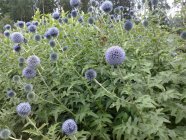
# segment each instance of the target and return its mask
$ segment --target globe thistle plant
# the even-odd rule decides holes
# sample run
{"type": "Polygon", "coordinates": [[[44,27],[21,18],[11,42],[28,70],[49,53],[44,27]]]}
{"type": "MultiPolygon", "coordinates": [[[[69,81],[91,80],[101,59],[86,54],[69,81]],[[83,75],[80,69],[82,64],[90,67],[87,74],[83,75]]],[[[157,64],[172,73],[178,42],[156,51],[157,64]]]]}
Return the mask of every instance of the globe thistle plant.
{"type": "Polygon", "coordinates": [[[27,27],[31,25],[32,23],[31,22],[27,22],[26,25],[27,27]]]}
{"type": "Polygon", "coordinates": [[[10,35],[11,40],[15,43],[22,43],[24,40],[24,38],[22,34],[18,32],[15,32],[10,35]]]}
{"type": "Polygon", "coordinates": [[[37,67],[40,63],[40,58],[35,55],[31,55],[33,56],[29,56],[26,61],[26,62],[28,66],[33,68],[37,67]]]}
{"type": "Polygon", "coordinates": [[[124,25],[124,29],[127,31],[130,31],[133,27],[133,23],[129,20],[127,20],[124,25]]]}
{"type": "Polygon", "coordinates": [[[27,102],[23,102],[19,104],[16,108],[16,110],[19,116],[23,117],[27,117],[31,112],[31,107],[29,103],[27,102]]]}
{"type": "Polygon", "coordinates": [[[76,7],[80,6],[80,2],[81,4],[80,0],[70,0],[70,6],[72,7],[76,7]]]}
{"type": "Polygon", "coordinates": [[[63,49],[63,51],[66,51],[68,48],[68,46],[64,46],[63,49]]]}
{"type": "Polygon", "coordinates": [[[110,13],[113,9],[113,3],[110,1],[107,0],[105,1],[101,4],[100,9],[106,13],[110,13]]]}
{"type": "Polygon", "coordinates": [[[36,76],[36,70],[35,69],[30,67],[27,67],[23,69],[22,74],[22,75],[28,79],[30,79],[36,76]]]}
{"type": "Polygon", "coordinates": [[[48,38],[46,39],[51,39],[51,36],[49,31],[47,30],[44,35],[44,37],[48,38]]]}
{"type": "Polygon", "coordinates": [[[9,139],[10,135],[11,135],[11,131],[8,129],[3,129],[1,130],[0,131],[0,138],[3,139],[9,139]]]}
{"type": "Polygon", "coordinates": [[[122,63],[125,59],[125,53],[123,49],[121,47],[117,46],[113,46],[113,47],[108,48],[105,54],[105,57],[106,61],[108,64],[116,66],[122,64],[122,63]]]}
{"type": "Polygon", "coordinates": [[[91,6],[96,7],[98,6],[99,2],[95,0],[91,0],[90,3],[91,6]]]}
{"type": "Polygon", "coordinates": [[[63,18],[63,22],[66,23],[68,23],[68,18],[63,18]]]}
{"type": "Polygon", "coordinates": [[[25,61],[25,59],[23,57],[19,57],[18,60],[19,63],[24,63],[25,61]]]}
{"type": "Polygon", "coordinates": [[[72,135],[76,133],[77,131],[77,126],[76,122],[72,119],[67,119],[62,125],[62,132],[63,132],[67,135],[72,135]]]}
{"type": "Polygon", "coordinates": [[[78,19],[78,22],[81,23],[83,22],[83,17],[81,15],[78,19]]]}
{"type": "Polygon", "coordinates": [[[94,69],[90,69],[86,71],[85,74],[85,78],[89,81],[91,81],[95,79],[97,75],[96,71],[94,69]]]}
{"type": "Polygon", "coordinates": [[[33,21],[32,24],[36,26],[40,25],[39,24],[39,22],[37,21],[33,21]]]}
{"type": "Polygon", "coordinates": [[[50,40],[49,43],[49,44],[51,47],[55,47],[56,45],[55,41],[54,40],[50,40]]]}

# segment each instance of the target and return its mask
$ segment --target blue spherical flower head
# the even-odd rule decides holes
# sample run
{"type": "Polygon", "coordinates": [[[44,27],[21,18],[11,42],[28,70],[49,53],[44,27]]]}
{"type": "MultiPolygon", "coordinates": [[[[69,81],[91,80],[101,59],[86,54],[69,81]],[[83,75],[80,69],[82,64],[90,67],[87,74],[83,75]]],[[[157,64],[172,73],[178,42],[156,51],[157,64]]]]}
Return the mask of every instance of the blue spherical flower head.
{"type": "Polygon", "coordinates": [[[82,16],[78,18],[78,22],[81,23],[83,22],[83,17],[82,16]]]}
{"type": "Polygon", "coordinates": [[[28,28],[29,32],[35,33],[37,28],[37,26],[33,24],[29,25],[28,28]]]}
{"type": "Polygon", "coordinates": [[[81,4],[80,0],[70,0],[70,6],[72,7],[76,7],[80,6],[80,2],[81,4]]]}
{"type": "Polygon", "coordinates": [[[15,32],[10,35],[11,40],[15,43],[22,43],[24,40],[24,38],[22,34],[18,32],[15,32]]]}
{"type": "Polygon", "coordinates": [[[59,35],[59,31],[58,28],[54,27],[53,27],[48,30],[50,35],[50,36],[55,37],[57,37],[59,35]]]}
{"type": "Polygon", "coordinates": [[[0,138],[3,139],[9,139],[10,135],[11,135],[11,131],[8,129],[3,129],[1,130],[0,131],[0,138]]]}
{"type": "Polygon", "coordinates": [[[62,125],[62,131],[67,135],[72,135],[76,133],[77,131],[77,126],[76,122],[72,119],[69,119],[65,121],[62,125]]]}
{"type": "Polygon", "coordinates": [[[89,8],[88,6],[88,11],[89,13],[93,12],[93,7],[91,5],[89,8]]]}
{"type": "Polygon", "coordinates": [[[36,26],[40,25],[39,24],[38,21],[33,21],[32,24],[36,26]]]}
{"type": "Polygon", "coordinates": [[[49,43],[49,44],[51,47],[55,47],[56,45],[55,41],[54,40],[50,40],[49,43]]]}
{"type": "Polygon", "coordinates": [[[105,54],[105,58],[107,63],[110,63],[108,64],[116,66],[121,64],[122,64],[122,63],[125,59],[125,53],[123,49],[121,47],[117,46],[113,46],[113,47],[108,48],[105,54]]]}
{"type": "Polygon", "coordinates": [[[27,27],[31,25],[32,23],[31,22],[27,22],[26,25],[27,27]]]}
{"type": "Polygon", "coordinates": [[[180,35],[181,38],[185,40],[186,40],[186,31],[183,31],[180,35]]]}
{"type": "Polygon", "coordinates": [[[77,18],[78,12],[77,14],[77,10],[72,10],[71,12],[71,16],[75,18],[76,16],[77,18]]]}
{"type": "Polygon", "coordinates": [[[26,61],[26,62],[28,66],[33,68],[37,67],[40,63],[40,58],[35,55],[31,55],[33,56],[29,56],[26,61]]]}
{"type": "Polygon", "coordinates": [[[23,57],[19,57],[18,60],[19,63],[24,63],[25,61],[25,59],[23,57]]]}
{"type": "Polygon", "coordinates": [[[15,83],[19,82],[21,78],[20,77],[19,75],[14,75],[12,79],[15,83]]]}
{"type": "Polygon", "coordinates": [[[100,9],[106,13],[110,13],[112,11],[113,7],[113,3],[112,2],[107,0],[108,1],[103,2],[100,7],[100,9]]]}
{"type": "Polygon", "coordinates": [[[145,19],[142,23],[144,27],[147,27],[148,25],[148,21],[145,19]]]}
{"type": "Polygon", "coordinates": [[[34,35],[36,36],[34,37],[36,41],[40,41],[41,40],[41,36],[37,34],[38,35],[34,35]]]}
{"type": "Polygon", "coordinates": [[[54,52],[50,53],[50,61],[52,62],[56,62],[58,59],[58,54],[54,52]]]}
{"type": "Polygon", "coordinates": [[[27,93],[32,91],[33,89],[33,85],[31,84],[25,84],[24,87],[24,91],[27,92],[27,93]]]}
{"type": "Polygon", "coordinates": [[[115,14],[119,14],[121,11],[120,6],[119,6],[115,8],[114,11],[115,14]]]}
{"type": "Polygon", "coordinates": [[[17,24],[18,27],[23,28],[24,26],[24,22],[22,21],[18,21],[17,24]]]}
{"type": "Polygon", "coordinates": [[[94,69],[90,69],[86,71],[85,74],[85,78],[89,81],[91,81],[95,79],[97,75],[96,71],[94,69]]]}
{"type": "Polygon", "coordinates": [[[63,22],[66,23],[68,23],[68,18],[63,18],[63,22]]]}
{"type": "Polygon", "coordinates": [[[10,36],[10,32],[7,30],[5,31],[4,32],[4,36],[9,37],[10,36]]]}
{"type": "Polygon", "coordinates": [[[16,108],[18,115],[22,117],[27,117],[31,112],[31,107],[29,103],[27,102],[22,102],[24,103],[20,103],[16,108]]]}
{"type": "Polygon", "coordinates": [[[58,20],[60,17],[60,13],[57,11],[53,13],[52,16],[55,20],[58,20]]]}
{"type": "Polygon", "coordinates": [[[15,52],[20,52],[21,48],[21,46],[19,45],[15,45],[13,48],[15,52]]]}
{"type": "Polygon", "coordinates": [[[151,4],[155,6],[158,4],[158,0],[151,0],[151,4]]]}
{"type": "Polygon", "coordinates": [[[11,29],[11,25],[7,24],[4,26],[4,29],[9,30],[11,29]]]}
{"type": "Polygon", "coordinates": [[[51,39],[51,36],[49,30],[45,32],[44,37],[48,38],[46,39],[51,39]]]}
{"type": "Polygon", "coordinates": [[[98,6],[99,2],[95,0],[91,0],[90,2],[91,6],[96,7],[98,6]]]}
{"type": "Polygon", "coordinates": [[[35,98],[36,97],[34,92],[30,92],[27,94],[27,98],[29,101],[33,101],[35,98]]]}
{"type": "Polygon", "coordinates": [[[35,69],[30,67],[27,67],[23,69],[22,74],[24,76],[28,79],[30,79],[36,76],[36,70],[35,69]]]}
{"type": "Polygon", "coordinates": [[[11,89],[7,91],[7,97],[11,98],[16,96],[16,93],[11,89]]]}
{"type": "Polygon", "coordinates": [[[94,24],[94,18],[93,17],[89,17],[88,20],[89,25],[90,24],[94,24]]]}
{"type": "Polygon", "coordinates": [[[127,31],[130,31],[133,27],[133,23],[129,20],[127,20],[124,25],[124,29],[127,31]]]}

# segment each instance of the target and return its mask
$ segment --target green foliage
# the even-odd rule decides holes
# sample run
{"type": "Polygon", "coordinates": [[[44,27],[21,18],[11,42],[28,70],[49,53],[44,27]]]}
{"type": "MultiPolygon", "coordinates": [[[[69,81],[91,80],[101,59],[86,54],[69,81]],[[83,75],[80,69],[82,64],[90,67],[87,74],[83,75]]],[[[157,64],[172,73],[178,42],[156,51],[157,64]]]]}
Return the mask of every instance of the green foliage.
{"type": "MultiPolygon", "coordinates": [[[[115,22],[108,22],[105,17],[96,21],[94,26],[85,22],[82,24],[78,22],[76,18],[70,18],[68,24],[61,24],[56,20],[52,19],[51,15],[44,15],[46,19],[46,24],[43,24],[43,17],[38,10],[32,20],[39,21],[37,29],[37,34],[43,35],[48,28],[55,26],[59,29],[60,33],[58,37],[54,39],[57,45],[53,48],[50,47],[47,39],[42,39],[39,43],[34,40],[35,33],[28,33],[26,27],[24,29],[16,28],[12,31],[22,32],[24,36],[29,42],[20,44],[22,48],[21,53],[15,53],[12,49],[13,44],[9,38],[3,37],[0,41],[1,52],[0,53],[0,89],[1,93],[0,98],[0,128],[9,128],[12,132],[12,137],[21,139],[46,140],[75,139],[74,136],[65,136],[62,132],[61,127],[62,123],[67,119],[72,118],[76,120],[78,127],[78,131],[75,136],[79,140],[84,140],[88,139],[93,140],[132,140],[155,139],[166,140],[173,139],[182,140],[186,139],[185,123],[186,103],[186,60],[185,53],[176,51],[186,43],[178,36],[170,33],[163,29],[158,25],[149,19],[149,26],[145,29],[141,24],[135,25],[131,32],[126,32],[123,28],[123,21],[115,22]],[[32,79],[25,79],[22,75],[22,70],[17,63],[20,56],[26,58],[33,54],[37,55],[41,60],[41,64],[37,69],[37,76],[32,79]],[[34,101],[29,101],[32,107],[32,113],[25,119],[19,117],[16,112],[16,107],[19,103],[27,100],[24,88],[24,83],[31,83],[36,97],[34,101]],[[114,45],[118,45],[124,49],[126,53],[126,59],[123,64],[117,67],[112,67],[106,63],[104,56],[106,49],[114,45]],[[88,82],[84,76],[85,71],[90,68],[96,69],[97,77],[93,82],[88,82]],[[49,54],[52,52],[57,52],[59,56],[59,60],[55,63],[50,63],[49,54]],[[9,87],[17,93],[16,97],[10,99],[6,97],[6,91],[9,87]],[[12,82],[12,77],[17,74],[22,77],[19,83],[12,82]],[[68,46],[67,51],[62,51],[63,46],[68,46]],[[177,56],[171,56],[171,52],[177,52],[177,56]],[[113,27],[109,28],[112,23],[113,27]]],[[[84,20],[87,21],[88,15],[84,14],[84,20]]],[[[62,13],[62,17],[66,17],[65,13],[62,13]]]]}

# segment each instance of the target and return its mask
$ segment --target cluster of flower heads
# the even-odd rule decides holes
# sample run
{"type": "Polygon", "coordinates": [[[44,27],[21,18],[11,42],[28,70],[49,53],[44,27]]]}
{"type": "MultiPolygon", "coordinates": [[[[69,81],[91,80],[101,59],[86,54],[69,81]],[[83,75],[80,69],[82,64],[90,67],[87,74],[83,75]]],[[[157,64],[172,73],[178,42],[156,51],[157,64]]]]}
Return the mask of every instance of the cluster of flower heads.
{"type": "Polygon", "coordinates": [[[27,65],[27,67],[23,69],[22,73],[23,75],[24,76],[28,79],[32,78],[36,76],[36,69],[35,71],[36,67],[40,64],[40,58],[35,55],[31,55],[33,56],[29,56],[26,61],[27,65]]]}

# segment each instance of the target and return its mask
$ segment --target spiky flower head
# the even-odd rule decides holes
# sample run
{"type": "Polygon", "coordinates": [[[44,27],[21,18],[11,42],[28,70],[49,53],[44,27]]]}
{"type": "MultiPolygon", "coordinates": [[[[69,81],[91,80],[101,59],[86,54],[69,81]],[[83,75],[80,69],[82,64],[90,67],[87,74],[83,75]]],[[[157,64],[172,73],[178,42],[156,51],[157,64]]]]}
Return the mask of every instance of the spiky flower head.
{"type": "Polygon", "coordinates": [[[86,71],[85,74],[85,78],[89,81],[91,81],[95,79],[97,75],[96,71],[94,69],[90,69],[86,71]]]}
{"type": "Polygon", "coordinates": [[[36,35],[34,36],[36,37],[34,37],[36,41],[40,41],[41,40],[41,36],[38,34],[36,35]]]}
{"type": "Polygon", "coordinates": [[[77,126],[76,122],[72,119],[67,119],[62,125],[62,131],[67,135],[72,135],[76,133],[77,131],[77,126]]]}
{"type": "Polygon", "coordinates": [[[147,27],[148,25],[148,20],[146,18],[142,23],[144,27],[147,27]]]}
{"type": "Polygon", "coordinates": [[[70,6],[72,7],[76,7],[80,6],[81,1],[79,0],[70,0],[70,6]]]}
{"type": "Polygon", "coordinates": [[[121,10],[120,6],[119,6],[115,8],[114,11],[115,14],[119,14],[121,11],[121,10]]]}
{"type": "Polygon", "coordinates": [[[8,89],[10,90],[7,90],[7,97],[11,98],[16,96],[16,94],[12,89],[8,89]]]}
{"type": "Polygon", "coordinates": [[[158,4],[158,0],[151,0],[151,4],[155,6],[158,4]]]}
{"type": "Polygon", "coordinates": [[[96,7],[99,5],[99,2],[95,0],[91,0],[90,2],[91,6],[96,7]]]}
{"type": "Polygon", "coordinates": [[[53,13],[52,16],[55,20],[58,20],[60,17],[60,13],[57,11],[53,13]]]}
{"type": "Polygon", "coordinates": [[[30,67],[27,67],[23,69],[22,74],[24,76],[28,79],[30,79],[36,76],[36,70],[35,69],[30,67]]]}
{"type": "Polygon", "coordinates": [[[89,25],[90,24],[94,24],[94,18],[93,17],[89,17],[88,20],[89,25]]]}
{"type": "Polygon", "coordinates": [[[10,30],[11,29],[11,25],[7,24],[4,26],[5,31],[6,30],[10,30]]]}
{"type": "Polygon", "coordinates": [[[59,35],[59,31],[58,28],[54,27],[51,28],[50,27],[48,31],[50,35],[50,36],[55,37],[57,37],[59,35]]]}
{"type": "Polygon", "coordinates": [[[50,53],[50,61],[52,62],[56,62],[58,59],[58,54],[54,52],[50,53]]]}
{"type": "Polygon", "coordinates": [[[16,108],[18,115],[22,117],[27,117],[31,112],[31,107],[29,103],[27,102],[23,102],[19,104],[16,108]]]}
{"type": "Polygon", "coordinates": [[[24,91],[27,92],[27,93],[32,91],[33,89],[33,85],[31,84],[25,84],[24,87],[24,91]]]}
{"type": "Polygon", "coordinates": [[[75,18],[76,16],[77,18],[78,12],[77,14],[77,10],[72,10],[71,12],[71,16],[75,18]]]}
{"type": "Polygon", "coordinates": [[[21,48],[22,47],[18,44],[19,45],[14,45],[13,49],[14,49],[15,52],[20,52],[21,48]]]}
{"type": "Polygon", "coordinates": [[[14,75],[12,79],[14,83],[15,82],[16,83],[20,81],[20,79],[21,79],[19,75],[14,75]]]}
{"type": "Polygon", "coordinates": [[[31,25],[32,23],[31,22],[27,22],[26,25],[27,27],[31,25]]]}
{"type": "Polygon", "coordinates": [[[22,34],[18,32],[15,32],[10,35],[11,40],[15,43],[22,43],[24,40],[24,38],[22,34]]]}
{"type": "Polygon", "coordinates": [[[8,129],[3,129],[1,130],[0,131],[0,138],[3,139],[9,139],[10,135],[11,135],[11,131],[8,129]]]}
{"type": "Polygon", "coordinates": [[[83,16],[81,16],[78,18],[78,22],[81,23],[83,22],[83,16]]]}
{"type": "Polygon", "coordinates": [[[40,63],[40,58],[38,56],[34,55],[30,56],[29,56],[26,61],[26,62],[28,66],[33,68],[37,67],[40,63]]]}
{"type": "Polygon", "coordinates": [[[36,26],[40,25],[39,24],[39,22],[37,21],[33,21],[32,24],[36,26]]]}
{"type": "Polygon", "coordinates": [[[129,20],[127,20],[124,25],[124,29],[127,31],[130,31],[133,27],[133,23],[129,20]]]}
{"type": "Polygon", "coordinates": [[[114,65],[114,66],[122,64],[122,63],[125,59],[125,53],[123,49],[121,47],[117,46],[113,46],[109,48],[108,48],[105,54],[105,58],[107,63],[111,64],[109,65],[114,65]]]}
{"type": "Polygon", "coordinates": [[[7,30],[5,31],[4,32],[4,36],[9,37],[10,36],[10,32],[7,30]]]}
{"type": "Polygon", "coordinates": [[[185,40],[186,40],[186,31],[183,31],[180,35],[181,38],[185,40]]]}
{"type": "Polygon", "coordinates": [[[24,63],[25,61],[25,59],[23,57],[19,57],[18,60],[19,63],[24,63]]]}
{"type": "Polygon", "coordinates": [[[49,43],[49,44],[51,47],[55,47],[56,45],[55,41],[54,40],[50,40],[49,43]]]}
{"type": "Polygon", "coordinates": [[[22,21],[18,21],[17,24],[18,27],[23,28],[24,26],[24,22],[22,21]]]}
{"type": "Polygon", "coordinates": [[[113,3],[110,1],[107,0],[105,1],[101,4],[100,9],[106,13],[110,13],[113,9],[113,3]]]}
{"type": "Polygon", "coordinates": [[[28,31],[34,33],[36,32],[37,28],[37,26],[33,24],[32,24],[28,26],[28,31]]]}
{"type": "Polygon", "coordinates": [[[36,97],[34,92],[30,92],[27,94],[27,98],[29,101],[33,101],[35,98],[36,97]]]}
{"type": "Polygon", "coordinates": [[[49,30],[47,30],[44,35],[44,37],[48,38],[46,39],[51,39],[51,36],[49,30]]]}
{"type": "Polygon", "coordinates": [[[68,46],[64,46],[63,49],[63,51],[66,51],[68,48],[68,46]]]}

